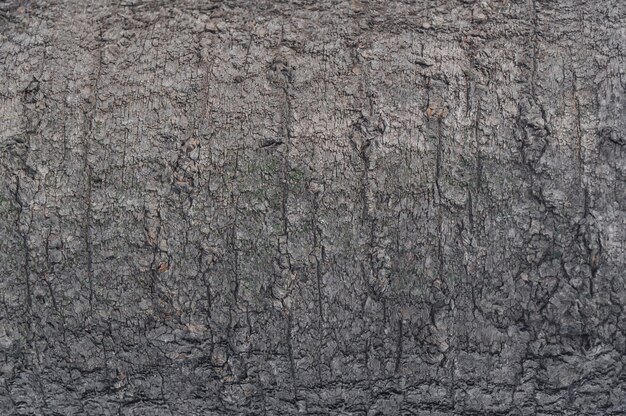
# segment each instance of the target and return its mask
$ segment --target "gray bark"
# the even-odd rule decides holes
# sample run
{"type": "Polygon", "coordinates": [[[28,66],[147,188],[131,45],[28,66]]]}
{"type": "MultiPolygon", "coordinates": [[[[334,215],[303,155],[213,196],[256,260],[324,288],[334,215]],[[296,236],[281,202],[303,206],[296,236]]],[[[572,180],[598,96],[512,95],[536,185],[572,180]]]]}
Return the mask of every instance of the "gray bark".
{"type": "Polygon", "coordinates": [[[626,286],[626,152],[625,81],[626,7],[623,1],[453,0],[368,2],[364,1],[114,1],[74,1],[4,1],[0,8],[0,409],[2,415],[618,415],[626,413],[626,286]]]}

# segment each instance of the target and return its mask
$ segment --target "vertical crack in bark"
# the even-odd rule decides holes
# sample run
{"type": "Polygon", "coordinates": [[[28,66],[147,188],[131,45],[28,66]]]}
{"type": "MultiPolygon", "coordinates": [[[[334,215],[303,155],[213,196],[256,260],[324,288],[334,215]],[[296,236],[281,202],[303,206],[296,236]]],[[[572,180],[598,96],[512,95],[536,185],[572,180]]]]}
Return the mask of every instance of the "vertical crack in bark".
{"type": "Polygon", "coordinates": [[[531,8],[531,19],[532,29],[531,42],[532,54],[531,77],[530,84],[532,96],[536,99],[536,83],[537,61],[537,56],[538,44],[537,40],[538,36],[538,12],[536,4],[536,0],[530,0],[531,8]]]}
{"type": "Polygon", "coordinates": [[[294,401],[298,399],[298,388],[296,376],[296,371],[295,360],[293,350],[293,345],[292,332],[293,328],[292,317],[291,311],[288,310],[286,311],[287,317],[286,340],[288,351],[290,374],[291,378],[293,381],[292,385],[293,397],[294,401]]]}
{"type": "Polygon", "coordinates": [[[233,261],[234,273],[234,286],[232,290],[233,294],[234,302],[234,306],[237,307],[239,301],[238,296],[239,296],[240,278],[240,273],[239,269],[240,265],[240,258],[237,239],[237,227],[236,222],[233,223],[232,232],[231,243],[233,246],[233,251],[234,257],[233,261]]]}
{"type": "Polygon", "coordinates": [[[99,22],[97,45],[97,64],[93,89],[92,103],[91,107],[84,115],[85,122],[83,140],[83,170],[86,176],[85,208],[83,237],[86,250],[87,275],[89,288],[89,309],[93,313],[94,287],[93,248],[92,231],[93,224],[92,211],[92,183],[93,169],[89,162],[89,156],[91,152],[91,142],[94,138],[94,129],[95,119],[98,109],[98,91],[101,75],[103,63],[103,23],[99,22]]]}
{"type": "MultiPolygon", "coordinates": [[[[231,203],[234,209],[232,224],[230,232],[230,243],[233,253],[233,273],[234,283],[232,291],[235,309],[237,307],[240,282],[240,274],[239,269],[240,265],[238,239],[237,235],[239,207],[239,196],[235,197],[234,192],[231,196],[231,203]]],[[[235,184],[239,174],[239,149],[237,149],[235,156],[235,184]]]]}
{"type": "Polygon", "coordinates": [[[616,112],[624,102],[619,76],[621,14],[592,4],[558,6],[545,1],[508,2],[505,10],[483,1],[444,1],[423,13],[401,0],[378,8],[356,0],[342,8],[323,1],[297,9],[288,2],[271,2],[270,7],[234,0],[227,5],[192,6],[175,1],[161,7],[139,4],[87,8],[57,3],[44,9],[27,4],[1,11],[13,17],[2,30],[6,81],[0,89],[0,117],[6,126],[0,137],[1,170],[10,182],[6,197],[0,196],[1,237],[0,354],[0,413],[106,413],[177,414],[416,413],[489,414],[568,412],[617,414],[623,411],[619,370],[623,360],[622,251],[624,126],[616,112]],[[300,173],[314,171],[321,191],[305,190],[300,173]],[[28,88],[21,108],[18,86],[29,83],[30,71],[47,66],[28,88]],[[171,320],[173,300],[192,320],[171,320]],[[271,56],[283,56],[267,77],[260,76],[271,56]],[[376,121],[385,115],[391,128],[381,136],[376,121]],[[100,44],[100,75],[96,76],[96,39],[100,44]],[[183,137],[193,139],[175,162],[183,137]],[[437,121],[440,106],[449,105],[449,116],[437,121]],[[119,384],[115,377],[123,366],[129,380],[119,384]],[[354,150],[341,139],[349,128],[354,150]],[[298,65],[297,79],[291,79],[290,65],[298,65]],[[253,151],[250,144],[258,140],[267,145],[253,151]],[[580,366],[597,371],[581,376],[580,366]],[[177,262],[171,273],[166,257],[177,262]],[[205,147],[191,149],[195,138],[205,147]],[[80,40],[91,27],[97,33],[80,40]]]}
{"type": "Polygon", "coordinates": [[[584,181],[584,159],[582,137],[581,119],[580,100],[578,95],[577,78],[575,70],[572,70],[573,80],[572,82],[574,103],[576,120],[575,126],[576,136],[576,158],[578,170],[579,184],[582,188],[584,181]]]}
{"type": "Polygon", "coordinates": [[[450,365],[450,380],[451,378],[449,396],[450,394],[451,410],[456,414],[456,396],[457,384],[455,372],[456,372],[456,357],[452,357],[450,365]]]}
{"type": "Polygon", "coordinates": [[[398,320],[398,331],[396,347],[395,368],[395,373],[398,373],[400,370],[403,348],[403,320],[401,316],[398,320]]]}
{"type": "Polygon", "coordinates": [[[212,321],[212,302],[211,283],[208,277],[209,266],[202,273],[202,277],[205,287],[207,301],[206,302],[206,321],[209,326],[212,321]]]}
{"type": "Polygon", "coordinates": [[[589,294],[592,298],[595,292],[594,289],[594,282],[596,279],[603,253],[603,246],[600,234],[593,226],[594,222],[589,221],[590,217],[593,217],[590,211],[590,196],[589,189],[586,185],[584,189],[583,216],[584,222],[579,223],[577,229],[578,236],[582,238],[583,247],[587,257],[586,261],[590,269],[590,275],[588,280],[589,288],[589,294]]]}
{"type": "Polygon", "coordinates": [[[324,246],[320,244],[321,232],[319,224],[318,213],[319,205],[318,194],[314,192],[312,203],[313,207],[311,220],[313,239],[313,250],[315,262],[315,270],[318,312],[318,326],[317,330],[319,339],[317,349],[317,372],[318,382],[322,384],[322,373],[321,369],[322,359],[322,351],[324,338],[323,329],[324,318],[323,311],[322,285],[323,275],[322,267],[324,246]]]}
{"type": "Polygon", "coordinates": [[[442,289],[447,289],[447,282],[445,279],[444,266],[445,268],[445,242],[443,226],[443,201],[444,197],[441,189],[440,180],[443,169],[443,147],[442,124],[441,116],[437,116],[437,136],[436,159],[436,169],[435,182],[437,193],[436,203],[437,205],[437,225],[438,229],[437,244],[438,270],[438,284],[440,284],[442,289]]]}
{"type": "Polygon", "coordinates": [[[88,155],[90,151],[90,147],[88,143],[90,139],[88,137],[84,139],[84,167],[86,174],[87,187],[85,195],[84,238],[86,250],[87,275],[89,287],[89,301],[90,311],[93,311],[93,281],[94,277],[93,262],[93,244],[91,235],[92,221],[92,214],[91,210],[92,202],[92,170],[88,161],[88,155]]]}
{"type": "Polygon", "coordinates": [[[15,190],[13,196],[19,208],[15,222],[16,229],[20,237],[24,256],[23,263],[27,314],[31,314],[33,293],[33,285],[31,281],[33,256],[30,245],[30,236],[33,220],[32,209],[24,198],[25,194],[22,182],[22,176],[35,180],[37,172],[29,165],[29,157],[31,150],[32,137],[36,134],[40,127],[42,117],[35,111],[37,102],[42,94],[40,90],[41,82],[34,76],[22,93],[22,99],[24,122],[24,138],[16,142],[24,144],[23,148],[16,149],[15,157],[19,166],[15,175],[15,190]],[[28,221],[26,222],[24,216],[28,210],[28,221]]]}
{"type": "Polygon", "coordinates": [[[160,266],[158,263],[160,251],[159,246],[159,241],[161,237],[161,227],[162,225],[160,209],[161,210],[160,202],[157,203],[154,211],[144,202],[143,228],[147,238],[147,243],[151,250],[150,274],[149,289],[153,304],[156,304],[157,300],[157,292],[159,280],[160,280],[158,275],[160,266]]]}
{"type": "MultiPolygon", "coordinates": [[[[281,199],[281,217],[283,234],[287,240],[287,249],[288,251],[289,230],[288,207],[289,187],[290,157],[291,127],[291,102],[287,86],[283,87],[285,102],[285,106],[283,112],[285,119],[283,129],[283,134],[285,138],[285,144],[283,154],[283,159],[281,183],[282,188],[281,199]]],[[[287,255],[289,259],[289,254],[287,251],[287,255]]]]}
{"type": "Polygon", "coordinates": [[[476,193],[480,192],[482,187],[482,172],[483,164],[481,148],[480,143],[479,129],[481,113],[481,105],[480,100],[477,104],[475,121],[474,124],[474,139],[476,146],[476,193]]]}
{"type": "Polygon", "coordinates": [[[123,187],[125,184],[125,179],[126,163],[127,153],[128,141],[129,131],[128,127],[125,127],[124,138],[122,152],[122,166],[120,174],[121,174],[121,183],[123,187]]]}
{"type": "Polygon", "coordinates": [[[44,274],[42,279],[45,283],[48,289],[53,306],[54,310],[59,313],[58,305],[52,284],[49,279],[48,274],[51,267],[50,260],[50,239],[51,231],[50,228],[46,236],[45,247],[46,268],[46,272],[44,274]]]}
{"type": "Polygon", "coordinates": [[[445,279],[444,266],[445,268],[445,261],[444,257],[445,253],[445,246],[443,224],[443,207],[441,197],[437,203],[437,228],[438,232],[437,241],[437,253],[438,265],[437,269],[438,279],[438,285],[440,285],[442,290],[447,287],[447,283],[445,279]]]}
{"type": "Polygon", "coordinates": [[[442,199],[442,194],[440,184],[440,179],[442,174],[443,166],[443,143],[441,123],[441,118],[438,118],[437,123],[437,134],[436,157],[436,163],[435,182],[440,204],[442,199]]]}
{"type": "Polygon", "coordinates": [[[19,210],[15,225],[21,237],[24,253],[24,262],[23,264],[25,280],[26,300],[26,309],[29,314],[32,306],[32,291],[30,279],[31,271],[31,255],[28,236],[30,229],[30,225],[32,221],[32,216],[29,221],[27,231],[22,231],[23,227],[22,223],[26,205],[21,196],[21,182],[19,172],[16,176],[16,187],[14,197],[19,206],[19,210]]]}
{"type": "MultiPolygon", "coordinates": [[[[293,349],[291,301],[285,301],[292,296],[291,292],[295,277],[291,262],[291,256],[289,246],[289,189],[289,176],[291,168],[290,151],[293,134],[291,122],[293,115],[291,96],[293,70],[284,57],[276,58],[272,65],[272,71],[278,87],[282,93],[283,106],[282,111],[282,134],[283,138],[282,163],[280,182],[281,190],[280,213],[283,243],[279,243],[279,254],[281,258],[280,265],[286,269],[281,269],[283,292],[281,302],[283,313],[287,319],[287,329],[286,338],[291,376],[293,384],[293,392],[294,400],[297,399],[298,391],[294,353],[293,349]]],[[[283,44],[284,28],[282,26],[280,43],[283,44]]]]}

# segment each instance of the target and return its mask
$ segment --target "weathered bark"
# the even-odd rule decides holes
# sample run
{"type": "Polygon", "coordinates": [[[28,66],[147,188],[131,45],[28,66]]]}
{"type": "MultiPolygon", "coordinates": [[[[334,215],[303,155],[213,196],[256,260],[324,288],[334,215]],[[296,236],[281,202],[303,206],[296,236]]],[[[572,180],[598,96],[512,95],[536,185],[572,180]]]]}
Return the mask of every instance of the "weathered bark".
{"type": "Polygon", "coordinates": [[[0,413],[4,415],[212,415],[258,414],[433,415],[617,415],[626,412],[626,284],[626,119],[624,115],[626,8],[623,1],[388,1],[279,1],[169,2],[122,0],[91,5],[86,1],[9,1],[0,5],[0,413]]]}

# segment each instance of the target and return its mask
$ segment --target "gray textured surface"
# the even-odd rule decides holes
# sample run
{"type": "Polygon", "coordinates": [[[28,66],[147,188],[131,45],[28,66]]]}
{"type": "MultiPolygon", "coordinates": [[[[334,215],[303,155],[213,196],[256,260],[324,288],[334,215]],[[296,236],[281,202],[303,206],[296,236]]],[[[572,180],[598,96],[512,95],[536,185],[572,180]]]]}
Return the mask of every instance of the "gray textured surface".
{"type": "Polygon", "coordinates": [[[324,415],[622,415],[626,410],[626,320],[626,152],[625,81],[626,7],[623,1],[375,1],[287,2],[229,1],[218,3],[132,1],[2,2],[0,11],[0,415],[324,415]]]}

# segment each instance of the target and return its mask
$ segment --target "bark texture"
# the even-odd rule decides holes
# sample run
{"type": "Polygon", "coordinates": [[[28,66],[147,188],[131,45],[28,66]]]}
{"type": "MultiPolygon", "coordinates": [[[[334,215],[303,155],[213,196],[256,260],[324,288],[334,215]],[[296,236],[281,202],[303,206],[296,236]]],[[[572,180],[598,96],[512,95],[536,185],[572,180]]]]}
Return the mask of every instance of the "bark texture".
{"type": "Polygon", "coordinates": [[[623,1],[542,0],[322,1],[42,1],[2,1],[0,10],[0,415],[622,415],[626,410],[626,150],[625,84],[626,7],[623,1]]]}

